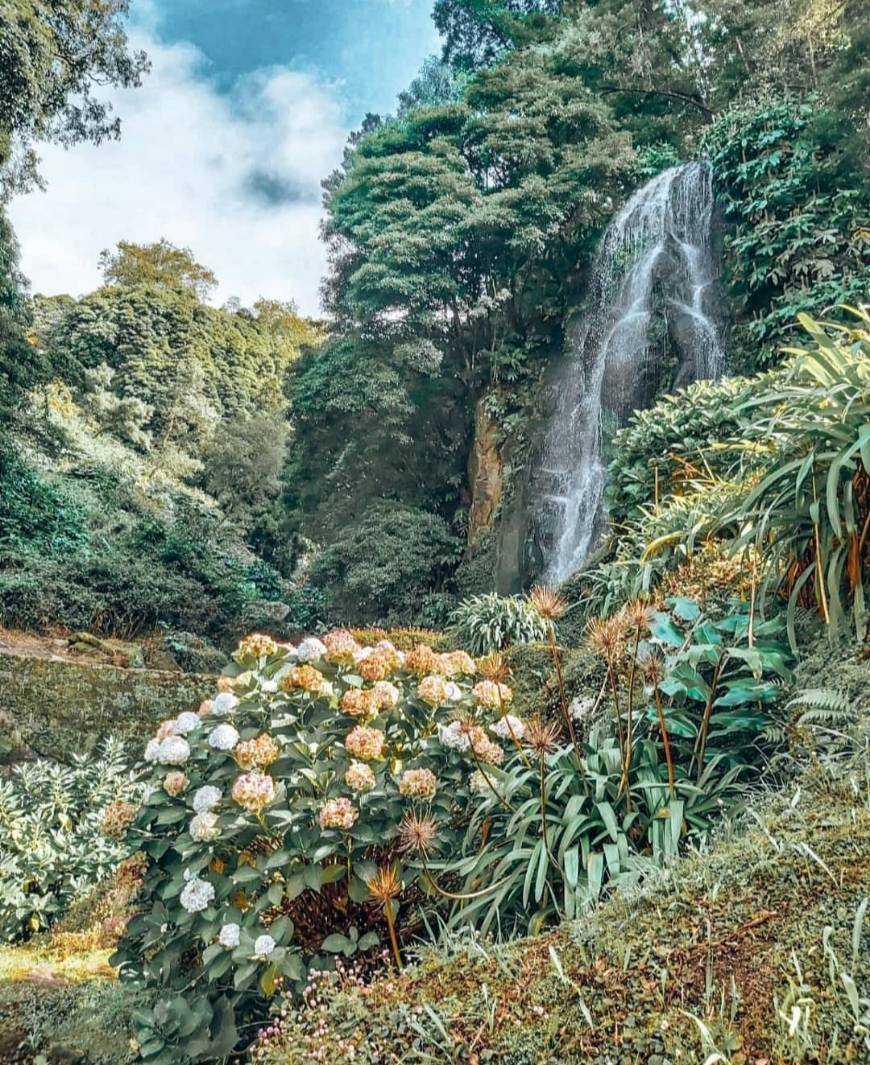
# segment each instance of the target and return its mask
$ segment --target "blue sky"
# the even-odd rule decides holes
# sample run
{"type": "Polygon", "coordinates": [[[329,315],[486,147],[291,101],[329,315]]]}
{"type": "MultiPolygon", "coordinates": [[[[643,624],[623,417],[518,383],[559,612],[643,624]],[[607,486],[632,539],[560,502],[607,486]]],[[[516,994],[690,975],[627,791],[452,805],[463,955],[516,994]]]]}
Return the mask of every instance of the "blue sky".
{"type": "Polygon", "coordinates": [[[217,301],[235,296],[250,304],[258,295],[295,300],[304,313],[319,313],[319,283],[327,264],[319,239],[320,182],[340,160],[346,137],[367,111],[388,112],[427,56],[439,50],[430,15],[432,0],[133,0],[131,40],[150,55],[153,68],[141,89],[106,92],[122,121],[122,140],[96,147],[44,145],[40,153],[47,190],[14,200],[9,211],[22,247],[22,264],[35,292],[83,294],[99,284],[97,262],[100,251],[122,239],[145,242],[165,238],[192,250],[221,280],[217,301]]]}
{"type": "Polygon", "coordinates": [[[240,76],[267,66],[291,64],[339,87],[350,121],[356,123],[368,111],[390,111],[396,96],[414,76],[426,55],[438,51],[438,40],[431,18],[432,0],[154,0],[146,17],[162,39],[170,42],[189,41],[197,45],[207,58],[218,85],[229,89],[240,76]]]}

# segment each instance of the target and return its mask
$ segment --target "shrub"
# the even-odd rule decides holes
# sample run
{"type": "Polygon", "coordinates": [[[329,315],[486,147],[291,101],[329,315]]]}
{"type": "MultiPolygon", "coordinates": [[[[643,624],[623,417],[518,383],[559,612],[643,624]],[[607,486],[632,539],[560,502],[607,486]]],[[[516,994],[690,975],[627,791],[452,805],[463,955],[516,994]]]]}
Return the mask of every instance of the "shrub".
{"type": "Polygon", "coordinates": [[[401,623],[417,618],[420,601],[428,593],[438,589],[461,555],[462,543],[451,532],[445,521],[436,514],[403,504],[381,501],[370,505],[355,524],[343,530],[311,567],[310,582],[326,591],[333,620],[349,624],[378,622],[401,623]]]}
{"type": "Polygon", "coordinates": [[[477,924],[485,931],[535,930],[553,917],[570,918],[596,904],[608,882],[623,887],[635,884],[649,869],[675,856],[686,836],[703,836],[742,788],[766,741],[771,746],[779,735],[769,710],[780,694],[779,682],[790,677],[780,620],[760,622],[744,610],[715,622],[688,599],[673,599],[665,611],[641,607],[590,626],[589,642],[606,667],[611,692],[573,702],[570,709],[579,730],[593,723],[586,743],[564,746],[557,723],[534,719],[518,727],[523,744],[500,768],[491,769],[459,849],[436,867],[461,882],[452,919],[454,925],[477,924]]]}
{"type": "Polygon", "coordinates": [[[422,645],[403,655],[386,642],[364,652],[350,633],[339,631],[292,648],[260,635],[243,640],[232,668],[232,691],[225,690],[196,714],[186,714],[163,726],[146,750],[153,788],[131,830],[127,845],[148,856],[140,910],[115,958],[123,976],[160,991],[160,1002],[137,1030],[144,1060],[151,1065],[175,1064],[183,1054],[202,1059],[231,1053],[250,1019],[263,1016],[278,985],[304,988],[310,968],[331,968],[336,956],[368,956],[386,947],[397,955],[417,927],[426,896],[425,861],[428,850],[450,849],[471,794],[472,756],[459,749],[474,744],[474,759],[502,760],[503,748],[483,727],[499,717],[499,701],[510,693],[491,682],[473,687],[474,663],[465,652],[438,654],[422,645]],[[447,726],[459,714],[465,724],[447,726]]]}
{"type": "Polygon", "coordinates": [[[457,641],[475,654],[487,654],[501,650],[513,644],[533,643],[546,639],[547,631],[546,624],[527,602],[517,597],[503,597],[493,593],[470,597],[463,601],[453,614],[452,621],[457,641]]]}
{"type": "Polygon", "coordinates": [[[140,792],[124,762],[121,744],[109,740],[93,756],[75,758],[71,767],[43,760],[17,767],[0,785],[0,937],[7,941],[25,938],[48,927],[78,897],[109,874],[127,852],[122,840],[125,817],[136,812],[131,803],[140,792]]]}
{"type": "Polygon", "coordinates": [[[0,546],[25,547],[45,553],[78,553],[86,547],[88,538],[81,510],[61,492],[30,470],[10,447],[3,444],[0,448],[0,546]]]}

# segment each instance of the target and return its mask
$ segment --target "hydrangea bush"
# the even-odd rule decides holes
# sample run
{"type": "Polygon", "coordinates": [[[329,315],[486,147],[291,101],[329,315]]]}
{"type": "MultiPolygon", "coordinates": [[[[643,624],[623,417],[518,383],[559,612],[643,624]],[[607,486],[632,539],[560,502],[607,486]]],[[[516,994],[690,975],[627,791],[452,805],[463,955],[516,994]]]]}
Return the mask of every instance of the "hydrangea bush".
{"type": "Polygon", "coordinates": [[[123,976],[160,991],[155,1011],[136,1016],[141,1057],[151,1065],[224,1057],[246,1042],[251,1025],[267,1013],[269,1000],[280,990],[302,991],[312,970],[330,969],[338,956],[379,956],[386,948],[400,964],[404,942],[422,926],[421,911],[438,888],[428,872],[428,855],[448,855],[461,837],[467,813],[525,726],[505,712],[512,693],[505,685],[485,676],[466,652],[437,653],[422,644],[403,654],[387,641],[362,647],[348,631],[340,630],[293,647],[256,634],[243,641],[215,696],[199,709],[163,723],[145,749],[152,789],[131,827],[127,844],[148,858],[137,913],[114,959],[123,976]]]}

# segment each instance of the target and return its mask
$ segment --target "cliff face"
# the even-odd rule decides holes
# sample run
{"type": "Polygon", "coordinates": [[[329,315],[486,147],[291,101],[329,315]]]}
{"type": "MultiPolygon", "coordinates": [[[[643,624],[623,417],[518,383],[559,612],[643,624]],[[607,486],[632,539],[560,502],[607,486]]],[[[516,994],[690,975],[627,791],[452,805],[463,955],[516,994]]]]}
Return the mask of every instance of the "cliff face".
{"type": "Polygon", "coordinates": [[[112,735],[128,741],[133,751],[152,733],[157,722],[186,710],[195,710],[201,700],[214,688],[214,677],[143,668],[124,668],[112,664],[78,661],[45,651],[32,640],[29,647],[16,649],[0,645],[0,688],[4,696],[0,712],[0,766],[40,756],[67,762],[72,755],[89,753],[102,738],[112,735]]]}

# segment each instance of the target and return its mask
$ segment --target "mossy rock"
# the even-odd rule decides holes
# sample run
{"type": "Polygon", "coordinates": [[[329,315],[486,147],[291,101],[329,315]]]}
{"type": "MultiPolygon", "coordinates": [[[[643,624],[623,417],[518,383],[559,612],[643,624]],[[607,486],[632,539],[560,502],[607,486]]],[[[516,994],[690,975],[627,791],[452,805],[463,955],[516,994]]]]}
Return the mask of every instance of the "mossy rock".
{"type": "Polygon", "coordinates": [[[104,738],[110,735],[127,741],[136,753],[159,721],[185,710],[194,710],[214,688],[214,677],[124,668],[108,664],[0,653],[0,689],[3,693],[3,716],[0,720],[0,752],[7,748],[7,761],[13,760],[8,752],[31,753],[67,762],[72,754],[87,754],[104,738]]]}

